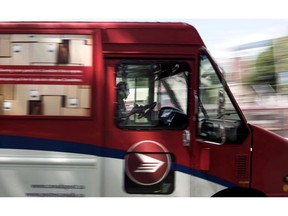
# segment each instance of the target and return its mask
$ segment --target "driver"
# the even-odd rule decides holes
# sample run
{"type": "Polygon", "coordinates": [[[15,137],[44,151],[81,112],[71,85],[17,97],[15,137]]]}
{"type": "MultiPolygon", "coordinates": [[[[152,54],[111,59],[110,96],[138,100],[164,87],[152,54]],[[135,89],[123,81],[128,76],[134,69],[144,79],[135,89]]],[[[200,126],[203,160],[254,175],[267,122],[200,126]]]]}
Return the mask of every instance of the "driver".
{"type": "Polygon", "coordinates": [[[123,81],[122,81],[117,84],[117,109],[118,117],[122,118],[121,117],[126,114],[126,108],[124,100],[125,98],[126,100],[130,93],[129,88],[127,83],[123,81]]]}
{"type": "MultiPolygon", "coordinates": [[[[116,115],[117,120],[121,121],[122,123],[126,121],[129,117],[130,116],[137,113],[139,114],[138,118],[142,117],[146,114],[149,109],[146,108],[148,108],[147,106],[149,105],[144,106],[140,106],[137,104],[135,105],[131,111],[127,111],[124,100],[128,97],[130,93],[128,84],[126,82],[122,81],[120,81],[117,85],[117,108],[116,106],[117,112],[116,110],[117,117],[116,115]]],[[[156,104],[152,103],[153,107],[151,107],[152,109],[154,108],[156,104]]]]}
{"type": "MultiPolygon", "coordinates": [[[[129,87],[127,83],[123,81],[120,81],[117,85],[117,108],[116,106],[117,112],[117,120],[119,120],[122,122],[126,121],[128,118],[128,117],[137,112],[132,111],[135,109],[133,108],[129,113],[127,110],[125,104],[125,100],[129,95],[130,94],[129,87]]],[[[138,106],[137,104],[136,106],[138,106]]]]}

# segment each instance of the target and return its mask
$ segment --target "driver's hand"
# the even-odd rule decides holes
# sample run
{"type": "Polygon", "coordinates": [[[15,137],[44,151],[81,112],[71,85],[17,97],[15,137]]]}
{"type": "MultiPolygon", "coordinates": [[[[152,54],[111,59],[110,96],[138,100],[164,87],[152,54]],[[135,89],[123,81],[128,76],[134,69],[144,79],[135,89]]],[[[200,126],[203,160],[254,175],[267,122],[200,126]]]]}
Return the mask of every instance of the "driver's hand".
{"type": "Polygon", "coordinates": [[[129,116],[137,113],[141,113],[143,108],[143,106],[138,106],[140,105],[136,104],[135,105],[131,111],[129,112],[129,116]]]}

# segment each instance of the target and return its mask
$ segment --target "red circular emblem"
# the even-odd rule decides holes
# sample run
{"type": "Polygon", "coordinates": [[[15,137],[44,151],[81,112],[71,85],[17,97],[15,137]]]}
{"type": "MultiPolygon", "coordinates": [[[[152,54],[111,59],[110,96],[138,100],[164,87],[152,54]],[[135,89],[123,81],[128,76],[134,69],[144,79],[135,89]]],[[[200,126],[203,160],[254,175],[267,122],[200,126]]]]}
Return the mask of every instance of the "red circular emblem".
{"type": "Polygon", "coordinates": [[[164,146],[156,142],[152,141],[144,141],[137,143],[131,147],[128,151],[127,155],[125,157],[125,169],[126,173],[131,180],[136,183],[142,185],[152,185],[160,182],[168,175],[170,168],[171,160],[170,155],[164,146]]]}

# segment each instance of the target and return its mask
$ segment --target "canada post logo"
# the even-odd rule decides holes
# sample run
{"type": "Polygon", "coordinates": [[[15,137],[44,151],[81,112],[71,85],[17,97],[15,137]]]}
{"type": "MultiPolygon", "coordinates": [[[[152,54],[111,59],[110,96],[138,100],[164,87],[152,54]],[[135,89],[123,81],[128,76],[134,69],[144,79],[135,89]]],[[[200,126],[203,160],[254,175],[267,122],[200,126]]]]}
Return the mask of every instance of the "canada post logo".
{"type": "Polygon", "coordinates": [[[137,143],[131,147],[128,151],[127,155],[125,157],[125,171],[129,178],[134,182],[141,185],[151,185],[156,184],[162,181],[168,174],[170,169],[171,161],[170,155],[164,146],[156,142],[152,141],[144,141],[137,143]]]}

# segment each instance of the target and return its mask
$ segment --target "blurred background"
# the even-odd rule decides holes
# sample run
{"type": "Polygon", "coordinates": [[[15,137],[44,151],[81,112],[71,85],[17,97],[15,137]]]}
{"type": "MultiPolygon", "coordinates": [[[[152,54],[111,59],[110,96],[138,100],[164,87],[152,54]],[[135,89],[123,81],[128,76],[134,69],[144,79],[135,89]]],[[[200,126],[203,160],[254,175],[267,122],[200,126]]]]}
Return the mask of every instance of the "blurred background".
{"type": "Polygon", "coordinates": [[[231,90],[249,122],[267,129],[280,135],[288,138],[288,39],[288,20],[280,19],[213,19],[203,20],[189,20],[188,22],[196,27],[211,54],[214,58],[224,70],[225,76],[231,90]]]}

